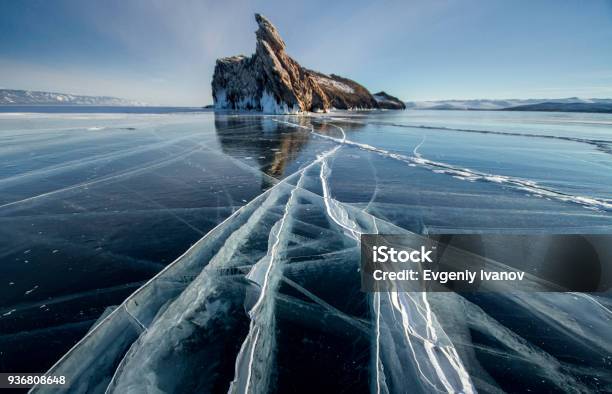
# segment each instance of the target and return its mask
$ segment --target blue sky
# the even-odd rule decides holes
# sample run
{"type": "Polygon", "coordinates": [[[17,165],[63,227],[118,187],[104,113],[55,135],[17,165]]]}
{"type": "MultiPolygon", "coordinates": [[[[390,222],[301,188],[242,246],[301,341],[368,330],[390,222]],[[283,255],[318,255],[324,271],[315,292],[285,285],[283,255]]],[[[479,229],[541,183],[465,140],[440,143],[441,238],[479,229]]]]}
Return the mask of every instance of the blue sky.
{"type": "Polygon", "coordinates": [[[243,1],[67,0],[0,0],[0,87],[123,97],[163,105],[202,105],[212,102],[210,84],[216,58],[237,54],[252,54],[255,45],[253,12],[262,12],[277,26],[287,44],[289,53],[304,66],[328,73],[336,73],[356,80],[373,91],[384,90],[406,100],[496,98],[612,97],[612,0],[572,1],[498,1],[494,0],[398,1],[243,1]]]}

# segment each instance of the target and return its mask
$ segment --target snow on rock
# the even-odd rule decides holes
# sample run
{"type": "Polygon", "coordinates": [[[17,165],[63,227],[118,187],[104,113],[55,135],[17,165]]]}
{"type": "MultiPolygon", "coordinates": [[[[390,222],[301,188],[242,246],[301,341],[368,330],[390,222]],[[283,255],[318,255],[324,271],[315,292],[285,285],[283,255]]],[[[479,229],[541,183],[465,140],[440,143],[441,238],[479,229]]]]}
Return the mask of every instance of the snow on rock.
{"type": "Polygon", "coordinates": [[[271,22],[260,14],[256,14],[255,19],[258,24],[256,49],[255,54],[249,57],[240,55],[222,58],[217,60],[212,82],[212,92],[216,109],[245,110],[253,110],[277,114],[327,111],[332,108],[341,109],[366,109],[389,108],[383,102],[382,106],[366,88],[352,80],[332,74],[328,75],[304,68],[285,52],[286,45],[271,22]]]}
{"type": "Polygon", "coordinates": [[[346,84],[339,81],[323,75],[316,75],[315,79],[319,84],[324,86],[329,89],[336,89],[350,94],[354,93],[354,89],[346,84]]]}
{"type": "Polygon", "coordinates": [[[266,90],[264,90],[261,99],[261,103],[262,111],[266,113],[281,114],[296,114],[301,112],[299,107],[295,104],[291,107],[288,106],[287,103],[279,103],[274,96],[274,95],[266,90]]]}

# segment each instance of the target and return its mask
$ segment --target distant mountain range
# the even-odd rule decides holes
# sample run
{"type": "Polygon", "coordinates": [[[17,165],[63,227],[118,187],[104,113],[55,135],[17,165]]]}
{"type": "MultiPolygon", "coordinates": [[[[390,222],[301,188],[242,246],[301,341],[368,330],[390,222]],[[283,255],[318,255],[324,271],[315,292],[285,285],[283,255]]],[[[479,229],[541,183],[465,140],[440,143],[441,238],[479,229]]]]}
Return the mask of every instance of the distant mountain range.
{"type": "Polygon", "coordinates": [[[570,102],[566,103],[546,102],[534,104],[523,105],[502,109],[509,111],[537,111],[560,112],[578,112],[601,113],[612,113],[612,100],[596,102],[570,102]]]}
{"type": "Polygon", "coordinates": [[[38,91],[4,89],[0,89],[0,105],[84,105],[107,106],[142,106],[146,105],[145,103],[113,97],[105,96],[91,96],[77,95],[62,93],[38,91]]]}
{"type": "Polygon", "coordinates": [[[496,100],[481,99],[473,100],[446,100],[434,101],[406,102],[407,109],[428,110],[496,110],[521,111],[540,111],[563,112],[587,112],[612,113],[612,99],[583,99],[575,97],[570,98],[556,99],[518,99],[496,100]]]}
{"type": "MultiPolygon", "coordinates": [[[[421,110],[483,110],[573,112],[606,113],[612,113],[612,99],[583,99],[576,97],[559,99],[486,99],[421,101],[405,102],[406,109],[421,110]]],[[[13,105],[34,105],[115,106],[147,106],[146,103],[109,96],[90,96],[51,92],[8,89],[0,89],[0,105],[4,106],[13,105]]]]}

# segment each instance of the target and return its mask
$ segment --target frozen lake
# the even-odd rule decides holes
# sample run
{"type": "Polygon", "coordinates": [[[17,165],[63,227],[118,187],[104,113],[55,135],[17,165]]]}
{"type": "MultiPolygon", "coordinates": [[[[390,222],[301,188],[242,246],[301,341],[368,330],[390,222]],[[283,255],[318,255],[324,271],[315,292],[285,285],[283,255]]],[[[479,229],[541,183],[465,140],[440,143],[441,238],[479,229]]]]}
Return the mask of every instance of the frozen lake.
{"type": "Polygon", "coordinates": [[[443,391],[589,391],[611,389],[612,343],[610,296],[572,293],[498,294],[463,297],[456,294],[362,293],[359,287],[359,234],[364,233],[612,233],[612,115],[478,111],[391,111],[387,112],[342,112],[308,117],[216,114],[211,112],[140,114],[102,113],[0,113],[0,371],[35,372],[47,370],[91,329],[101,316],[113,312],[54,368],[72,376],[79,385],[124,392],[135,382],[169,391],[235,391],[348,390],[358,392],[443,391]],[[115,310],[126,298],[181,255],[180,259],[115,310]]]}

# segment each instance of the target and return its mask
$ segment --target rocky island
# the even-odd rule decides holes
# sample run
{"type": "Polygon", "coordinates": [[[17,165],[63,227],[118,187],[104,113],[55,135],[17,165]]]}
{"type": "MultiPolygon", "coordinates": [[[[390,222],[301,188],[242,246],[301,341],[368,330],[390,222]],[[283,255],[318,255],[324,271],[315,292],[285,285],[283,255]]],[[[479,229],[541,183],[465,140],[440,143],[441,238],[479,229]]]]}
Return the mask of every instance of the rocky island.
{"type": "Polygon", "coordinates": [[[405,104],[400,100],[384,92],[372,94],[363,86],[352,80],[334,74],[328,75],[304,68],[286,53],[285,44],[274,25],[266,18],[259,14],[254,14],[258,25],[256,51],[252,56],[248,57],[240,55],[217,59],[212,82],[212,93],[216,109],[242,110],[252,110],[278,114],[309,112],[326,112],[332,109],[357,110],[374,109],[405,109],[405,104]]]}

